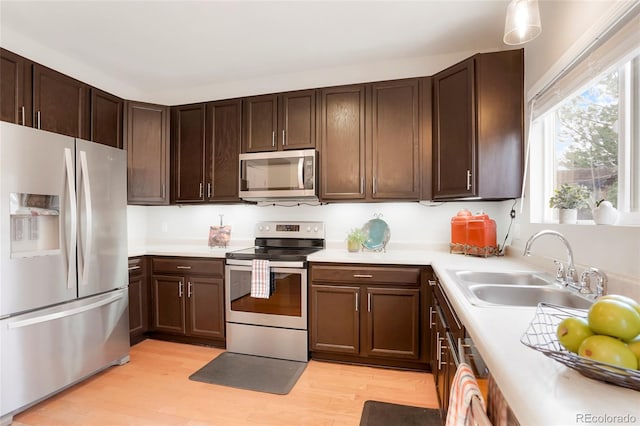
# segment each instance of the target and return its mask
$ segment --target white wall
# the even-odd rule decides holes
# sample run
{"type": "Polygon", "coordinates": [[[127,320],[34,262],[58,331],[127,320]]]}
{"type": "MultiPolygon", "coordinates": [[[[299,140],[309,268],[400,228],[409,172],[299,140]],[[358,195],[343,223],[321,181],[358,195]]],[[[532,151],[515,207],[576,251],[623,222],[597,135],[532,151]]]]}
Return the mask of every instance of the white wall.
{"type": "Polygon", "coordinates": [[[446,246],[450,240],[450,219],[463,207],[475,212],[483,210],[497,222],[498,238],[501,244],[510,220],[509,214],[513,201],[498,202],[459,202],[428,205],[417,203],[360,203],[330,204],[318,206],[299,206],[291,207],[242,205],[156,206],[150,207],[128,206],[130,247],[150,244],[159,245],[178,243],[206,246],[209,226],[219,224],[219,214],[223,214],[223,224],[232,226],[231,245],[253,243],[253,227],[260,220],[309,220],[325,222],[327,244],[344,247],[346,235],[351,228],[362,226],[377,213],[382,213],[382,219],[388,223],[391,233],[389,248],[408,246],[446,246]]]}
{"type": "MultiPolygon", "coordinates": [[[[604,28],[617,16],[628,7],[631,2],[594,1],[594,2],[556,2],[551,14],[547,2],[540,2],[543,30],[542,35],[525,46],[526,92],[531,97],[539,90],[578,53],[604,28]]],[[[567,237],[573,249],[576,262],[580,269],[591,266],[600,268],[607,273],[617,290],[640,295],[640,226],[610,226],[542,224],[530,223],[530,206],[529,187],[525,191],[523,215],[518,218],[520,238],[514,240],[512,245],[521,249],[528,237],[541,229],[555,229],[567,237]]],[[[534,261],[545,267],[550,267],[552,259],[566,260],[565,249],[557,239],[544,236],[534,244],[534,261]]],[[[527,178],[527,183],[538,175],[533,165],[527,178]]]]}

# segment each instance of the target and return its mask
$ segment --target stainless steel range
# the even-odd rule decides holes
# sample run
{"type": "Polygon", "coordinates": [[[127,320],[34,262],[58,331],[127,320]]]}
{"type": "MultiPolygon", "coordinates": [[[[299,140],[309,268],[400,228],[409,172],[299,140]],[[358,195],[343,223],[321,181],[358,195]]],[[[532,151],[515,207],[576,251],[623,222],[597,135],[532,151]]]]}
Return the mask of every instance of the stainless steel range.
{"type": "Polygon", "coordinates": [[[258,223],[255,228],[255,247],[226,253],[226,283],[225,290],[227,350],[232,352],[300,361],[308,361],[308,315],[307,304],[308,296],[306,260],[308,255],[324,248],[324,226],[323,222],[277,221],[258,223]],[[254,271],[254,259],[268,261],[270,292],[269,297],[252,297],[252,276],[260,271],[254,271]]]}

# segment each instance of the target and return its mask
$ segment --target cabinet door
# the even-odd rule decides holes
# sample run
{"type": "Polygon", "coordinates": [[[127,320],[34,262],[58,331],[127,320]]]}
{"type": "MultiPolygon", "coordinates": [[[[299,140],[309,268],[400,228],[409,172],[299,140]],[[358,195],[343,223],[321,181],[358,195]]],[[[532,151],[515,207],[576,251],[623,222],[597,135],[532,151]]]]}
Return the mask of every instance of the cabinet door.
{"type": "Polygon", "coordinates": [[[123,148],[123,138],[122,134],[123,118],[123,100],[108,93],[92,87],[91,92],[91,135],[90,139],[95,142],[110,146],[117,148],[123,148]]]}
{"type": "Polygon", "coordinates": [[[360,85],[322,89],[321,94],[321,173],[320,198],[324,200],[341,200],[361,199],[365,197],[364,187],[365,173],[365,85],[360,85]]]}
{"type": "Polygon", "coordinates": [[[277,136],[276,134],[278,125],[277,121],[278,117],[278,96],[274,94],[246,98],[244,102],[243,111],[244,123],[243,146],[243,152],[250,152],[273,151],[277,150],[277,136]]]}
{"type": "Polygon", "coordinates": [[[349,354],[360,354],[360,322],[359,318],[360,312],[360,287],[316,285],[314,283],[311,287],[310,320],[310,345],[311,351],[318,351],[349,354]]]}
{"type": "Polygon", "coordinates": [[[149,325],[148,291],[147,276],[145,272],[144,259],[138,258],[129,258],[129,285],[128,289],[129,299],[129,320],[130,336],[133,344],[136,341],[135,337],[139,336],[148,331],[149,325]]]}
{"type": "Polygon", "coordinates": [[[279,138],[277,145],[282,149],[304,149],[315,148],[316,144],[316,101],[315,90],[307,90],[280,94],[280,105],[279,109],[280,117],[280,126],[279,135],[275,135],[279,138]]]}
{"type": "Polygon", "coordinates": [[[0,48],[0,120],[23,125],[31,126],[31,92],[26,93],[26,83],[30,83],[31,69],[26,59],[20,56],[0,48]]]}
{"type": "Polygon", "coordinates": [[[153,320],[153,330],[158,331],[162,331],[176,334],[184,334],[186,330],[184,318],[185,318],[185,281],[183,276],[174,276],[152,275],[152,282],[153,320]]]}
{"type": "Polygon", "coordinates": [[[187,335],[194,336],[213,338],[224,338],[225,334],[224,308],[223,297],[223,279],[206,277],[188,276],[187,281],[188,318],[187,325],[188,323],[187,335]]]}
{"type": "Polygon", "coordinates": [[[171,126],[172,130],[171,144],[172,150],[172,197],[177,203],[203,201],[205,197],[205,134],[205,104],[196,104],[176,107],[172,108],[171,126]]]}
{"type": "Polygon", "coordinates": [[[446,337],[447,330],[443,315],[436,303],[436,334],[435,338],[436,354],[436,362],[435,367],[432,367],[440,408],[442,415],[446,417],[448,407],[450,386],[449,371],[450,353],[448,349],[448,343],[446,337]]]}
{"type": "Polygon", "coordinates": [[[473,181],[475,177],[476,134],[475,117],[474,60],[470,59],[433,76],[433,94],[434,98],[433,121],[434,188],[433,199],[457,197],[474,196],[476,187],[473,181]]]}
{"type": "Polygon", "coordinates": [[[420,188],[419,148],[419,100],[418,79],[410,79],[376,83],[372,85],[372,100],[371,107],[372,121],[372,189],[371,196],[375,199],[405,199],[418,200],[420,188]]]}
{"type": "Polygon", "coordinates": [[[239,156],[241,145],[242,129],[242,103],[240,99],[215,102],[207,104],[206,111],[207,115],[206,122],[206,155],[207,175],[206,196],[209,201],[239,201],[238,191],[239,187],[239,156]]]}
{"type": "Polygon", "coordinates": [[[397,358],[418,359],[420,355],[420,341],[419,337],[420,325],[420,314],[419,309],[420,289],[378,288],[367,288],[367,345],[366,349],[367,355],[397,358]]]}
{"type": "Polygon", "coordinates": [[[35,115],[34,122],[36,128],[74,137],[89,139],[88,125],[89,121],[88,115],[89,87],[85,84],[60,73],[37,64],[33,64],[33,107],[35,115]]]}
{"type": "Polygon", "coordinates": [[[169,126],[168,107],[136,102],[127,102],[127,113],[125,125],[126,145],[128,164],[128,204],[156,205],[169,204],[169,126]]]}

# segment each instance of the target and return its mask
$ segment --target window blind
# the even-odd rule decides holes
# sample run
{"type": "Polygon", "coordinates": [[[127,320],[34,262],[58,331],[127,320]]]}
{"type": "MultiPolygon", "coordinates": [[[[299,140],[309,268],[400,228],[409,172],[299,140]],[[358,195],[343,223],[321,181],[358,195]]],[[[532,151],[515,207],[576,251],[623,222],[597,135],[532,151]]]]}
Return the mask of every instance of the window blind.
{"type": "Polygon", "coordinates": [[[533,97],[532,118],[534,120],[546,113],[560,102],[583,88],[592,80],[599,75],[612,69],[622,62],[630,59],[640,52],[640,5],[629,10],[616,24],[584,50],[570,65],[533,97]]]}

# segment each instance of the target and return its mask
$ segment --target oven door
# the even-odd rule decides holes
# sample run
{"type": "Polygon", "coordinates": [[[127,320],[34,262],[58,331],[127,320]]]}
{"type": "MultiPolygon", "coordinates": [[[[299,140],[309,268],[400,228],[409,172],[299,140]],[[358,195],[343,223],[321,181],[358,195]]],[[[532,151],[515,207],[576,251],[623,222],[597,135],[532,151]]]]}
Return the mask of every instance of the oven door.
{"type": "Polygon", "coordinates": [[[250,296],[252,271],[251,261],[245,261],[227,260],[225,293],[226,315],[227,322],[245,324],[307,330],[307,270],[303,267],[301,262],[271,262],[271,271],[275,286],[275,290],[268,299],[254,298],[250,296]],[[289,263],[299,267],[286,267],[289,263]]]}

